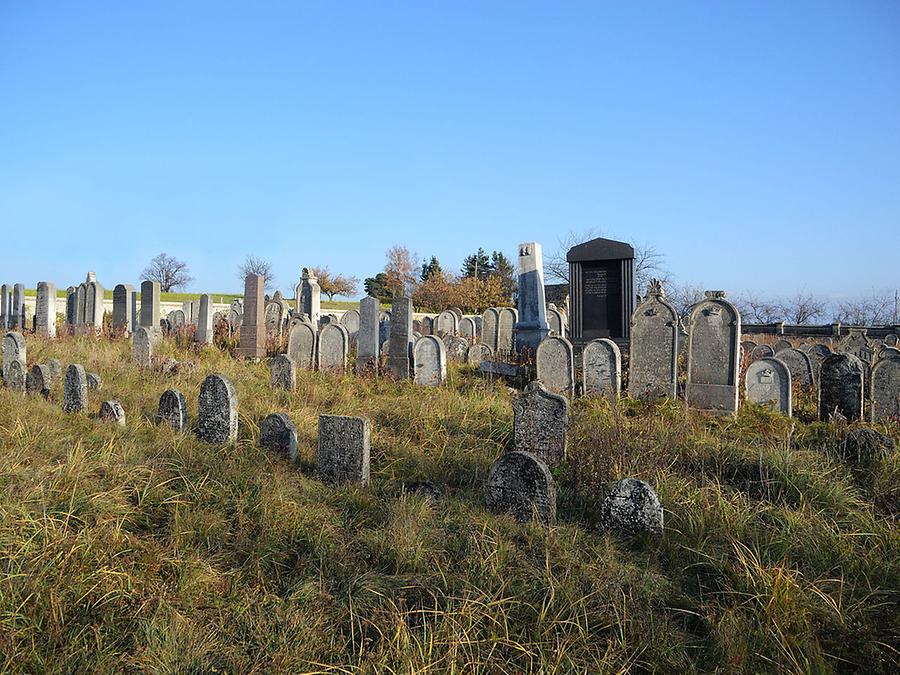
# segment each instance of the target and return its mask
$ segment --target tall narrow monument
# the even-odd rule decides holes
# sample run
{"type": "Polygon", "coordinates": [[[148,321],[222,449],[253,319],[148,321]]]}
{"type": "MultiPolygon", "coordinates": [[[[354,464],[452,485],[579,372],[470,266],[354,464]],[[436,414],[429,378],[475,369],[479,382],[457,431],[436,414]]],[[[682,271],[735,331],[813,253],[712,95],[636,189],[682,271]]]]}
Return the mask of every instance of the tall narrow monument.
{"type": "Polygon", "coordinates": [[[515,349],[520,352],[524,349],[535,350],[540,343],[549,333],[549,325],[546,318],[546,309],[543,266],[541,245],[536,242],[520,243],[519,250],[518,298],[518,319],[514,327],[514,339],[515,349]]]}

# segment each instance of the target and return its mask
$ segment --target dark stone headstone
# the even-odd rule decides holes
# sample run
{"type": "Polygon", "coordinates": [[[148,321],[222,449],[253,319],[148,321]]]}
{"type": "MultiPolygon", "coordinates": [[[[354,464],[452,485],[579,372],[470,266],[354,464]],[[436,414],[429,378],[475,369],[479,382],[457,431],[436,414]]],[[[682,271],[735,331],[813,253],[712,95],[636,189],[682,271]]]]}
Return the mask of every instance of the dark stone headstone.
{"type": "Polygon", "coordinates": [[[664,522],[664,513],[658,497],[652,487],[643,481],[632,478],[625,478],[618,482],[603,503],[601,519],[605,527],[618,533],[630,536],[646,533],[658,535],[662,535],[664,522]]]}
{"type": "Polygon", "coordinates": [[[514,519],[525,522],[534,518],[549,525],[555,520],[556,510],[556,491],[552,476],[547,466],[540,458],[529,452],[515,451],[502,455],[491,467],[485,487],[485,500],[487,508],[492,512],[510,514],[514,519]]]}
{"type": "Polygon", "coordinates": [[[212,374],[207,376],[201,386],[199,400],[199,409],[197,433],[199,439],[208,443],[219,444],[235,441],[237,434],[238,408],[236,393],[233,385],[228,378],[220,374],[212,374]]]}
{"type": "Polygon", "coordinates": [[[120,426],[125,426],[126,423],[125,412],[123,408],[119,402],[115,400],[109,400],[102,403],[99,413],[99,418],[102,420],[114,422],[120,426]]]}
{"type": "Polygon", "coordinates": [[[173,389],[169,389],[164,392],[160,398],[156,420],[158,424],[166,424],[178,431],[186,431],[188,424],[188,413],[185,398],[179,390],[173,389]]]}
{"type": "Polygon", "coordinates": [[[570,296],[569,335],[573,343],[579,344],[595,338],[604,337],[625,341],[630,340],[630,323],[635,301],[633,273],[634,249],[630,244],[602,238],[598,238],[571,248],[568,252],[570,296]]]}
{"type": "Polygon", "coordinates": [[[824,359],[820,367],[819,384],[819,419],[826,422],[836,414],[851,422],[861,419],[863,410],[863,386],[865,367],[862,361],[852,354],[834,353],[824,359]]]}
{"type": "Polygon", "coordinates": [[[370,463],[370,429],[369,420],[362,418],[334,415],[319,415],[317,458],[318,473],[323,481],[329,483],[357,483],[365,486],[369,483],[370,463]]]}
{"type": "Polygon", "coordinates": [[[267,416],[260,424],[259,446],[286,456],[293,462],[297,460],[297,434],[295,426],[285,413],[274,413],[267,416]]]}

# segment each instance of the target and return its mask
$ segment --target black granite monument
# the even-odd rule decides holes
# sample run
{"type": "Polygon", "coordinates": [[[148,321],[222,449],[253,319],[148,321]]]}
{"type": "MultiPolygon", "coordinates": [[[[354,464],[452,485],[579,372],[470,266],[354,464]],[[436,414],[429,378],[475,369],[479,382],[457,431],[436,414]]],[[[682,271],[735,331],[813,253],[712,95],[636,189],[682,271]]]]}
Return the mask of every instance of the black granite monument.
{"type": "Polygon", "coordinates": [[[569,302],[569,334],[573,343],[582,344],[595,338],[604,337],[626,344],[630,338],[630,322],[635,302],[633,273],[634,249],[630,244],[602,238],[597,238],[571,248],[568,252],[570,297],[569,302]]]}

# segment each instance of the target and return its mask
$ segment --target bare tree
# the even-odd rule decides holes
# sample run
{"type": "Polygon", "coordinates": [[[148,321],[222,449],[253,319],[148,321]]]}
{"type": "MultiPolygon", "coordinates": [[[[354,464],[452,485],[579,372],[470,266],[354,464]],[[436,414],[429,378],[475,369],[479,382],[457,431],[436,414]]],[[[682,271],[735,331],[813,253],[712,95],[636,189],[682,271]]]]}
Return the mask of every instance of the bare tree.
{"type": "Polygon", "coordinates": [[[895,294],[888,292],[879,293],[873,292],[870,297],[847,300],[839,303],[835,309],[833,321],[841,323],[862,326],[885,325],[893,322],[895,308],[895,294]]]}
{"type": "Polygon", "coordinates": [[[669,279],[670,275],[664,266],[665,256],[650,244],[645,243],[641,245],[633,244],[635,254],[633,271],[636,293],[643,295],[651,279],[659,279],[664,285],[669,279]]]}
{"type": "Polygon", "coordinates": [[[781,322],[783,314],[781,306],[778,303],[762,297],[750,292],[746,292],[735,298],[733,301],[741,316],[742,322],[762,324],[781,322]]]}
{"type": "Polygon", "coordinates": [[[257,274],[265,278],[264,285],[265,289],[272,291],[275,287],[275,277],[272,271],[272,263],[268,260],[248,253],[243,263],[238,267],[238,275],[242,283],[248,274],[257,274]]]}
{"type": "Polygon", "coordinates": [[[670,279],[665,285],[666,293],[666,298],[670,304],[672,304],[682,321],[689,315],[691,307],[704,298],[704,289],[702,285],[680,284],[670,279]]]}
{"type": "Polygon", "coordinates": [[[827,309],[827,302],[807,292],[798,292],[794,297],[780,301],[780,312],[784,321],[795,324],[807,324],[820,317],[824,316],[827,309]]]}
{"type": "Polygon", "coordinates": [[[141,279],[159,282],[161,292],[167,292],[185,286],[193,280],[187,264],[165,253],[161,253],[152,259],[141,275],[141,279]]]}
{"type": "Polygon", "coordinates": [[[570,230],[564,235],[557,238],[557,246],[544,257],[544,268],[546,280],[561,283],[568,283],[569,277],[569,264],[566,259],[567,253],[572,247],[600,236],[599,232],[593,229],[588,229],[581,231],[570,230]]]}

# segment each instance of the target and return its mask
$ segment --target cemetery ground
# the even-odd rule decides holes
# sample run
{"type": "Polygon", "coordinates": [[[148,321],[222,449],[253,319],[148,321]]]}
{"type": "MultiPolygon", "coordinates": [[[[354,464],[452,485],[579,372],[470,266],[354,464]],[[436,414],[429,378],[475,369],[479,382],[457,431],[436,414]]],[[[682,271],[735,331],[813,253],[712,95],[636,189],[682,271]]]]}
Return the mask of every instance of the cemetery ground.
{"type": "MultiPolygon", "coordinates": [[[[61,379],[54,382],[50,401],[0,388],[0,665],[2,671],[293,672],[532,672],[697,671],[890,672],[897,667],[900,629],[900,455],[858,460],[840,455],[847,426],[816,422],[812,395],[798,391],[793,420],[745,403],[733,419],[686,410],[682,400],[653,404],[582,397],[573,401],[568,460],[553,471],[559,493],[556,524],[521,523],[485,510],[483,488],[489,467],[512,443],[512,394],[502,382],[482,379],[471,367],[451,363],[446,386],[425,389],[411,383],[298,370],[296,392],[271,388],[266,364],[237,360],[210,346],[200,351],[163,341],[157,355],[195,362],[197,367],[167,374],[133,366],[130,340],[82,338],[47,340],[34,335],[28,341],[29,361],[79,363],[102,377],[103,390],[90,392],[89,414],[63,413],[61,379]],[[210,373],[222,372],[235,384],[239,405],[238,442],[216,447],[154,423],[159,397],[169,387],[184,391],[193,426],[200,383],[210,373]],[[314,468],[318,415],[325,413],[362,416],[371,420],[371,481],[369,487],[324,485],[314,468]],[[653,485],[666,511],[663,537],[619,538],[600,527],[600,505],[613,482],[630,475],[653,485]],[[259,421],[272,412],[285,412],[298,428],[298,464],[258,447],[259,421]],[[100,402],[120,400],[128,418],[124,428],[96,419],[100,402]],[[436,502],[403,487],[415,481],[430,481],[442,491],[436,502]]],[[[898,426],[874,425],[897,441],[898,426]]]]}

